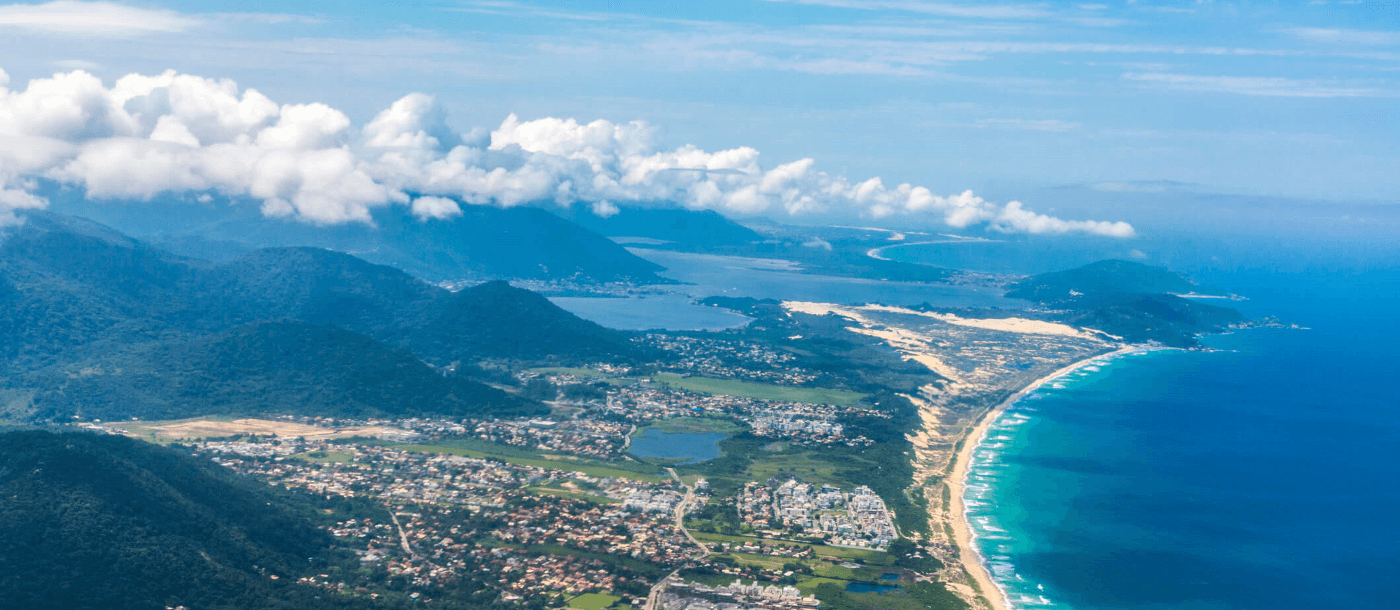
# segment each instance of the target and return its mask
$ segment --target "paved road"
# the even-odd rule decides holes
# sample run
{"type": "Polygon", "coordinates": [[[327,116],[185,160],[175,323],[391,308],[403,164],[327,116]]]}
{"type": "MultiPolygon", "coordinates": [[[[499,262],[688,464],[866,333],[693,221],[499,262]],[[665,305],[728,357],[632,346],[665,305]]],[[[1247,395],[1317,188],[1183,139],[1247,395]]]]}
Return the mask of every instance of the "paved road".
{"type": "Polygon", "coordinates": [[[694,537],[684,526],[684,518],[688,509],[695,499],[694,490],[691,486],[686,486],[673,469],[668,467],[667,470],[671,477],[683,486],[686,490],[686,494],[675,510],[675,519],[676,525],[685,535],[690,541],[702,550],[701,558],[710,555],[710,549],[704,544],[694,537]]]}

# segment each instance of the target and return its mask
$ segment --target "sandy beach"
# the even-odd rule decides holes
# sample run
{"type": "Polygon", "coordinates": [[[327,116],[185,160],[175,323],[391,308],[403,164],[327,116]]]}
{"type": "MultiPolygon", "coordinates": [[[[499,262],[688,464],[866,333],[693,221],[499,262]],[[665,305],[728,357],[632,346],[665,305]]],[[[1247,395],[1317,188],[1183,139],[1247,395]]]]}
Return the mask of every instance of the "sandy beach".
{"type": "Polygon", "coordinates": [[[963,500],[965,482],[973,455],[989,428],[1006,409],[1026,395],[1047,383],[1103,358],[1143,351],[1150,348],[1126,347],[1079,361],[1055,371],[1036,380],[1011,396],[984,415],[963,439],[963,444],[956,456],[954,468],[947,479],[951,493],[951,504],[948,508],[954,525],[954,538],[959,550],[959,558],[964,568],[972,577],[993,610],[1010,610],[1010,606],[1001,590],[995,583],[974,544],[974,536],[969,525],[963,500]]]}

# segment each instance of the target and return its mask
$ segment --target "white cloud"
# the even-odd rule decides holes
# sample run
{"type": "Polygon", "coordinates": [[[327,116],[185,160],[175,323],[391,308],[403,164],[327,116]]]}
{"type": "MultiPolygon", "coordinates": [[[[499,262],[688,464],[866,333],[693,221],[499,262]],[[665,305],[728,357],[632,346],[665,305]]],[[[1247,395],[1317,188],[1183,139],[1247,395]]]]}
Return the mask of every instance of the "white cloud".
{"type": "MultiPolygon", "coordinates": [[[[528,204],[587,205],[600,216],[618,213],[618,201],[677,205],[732,214],[805,213],[931,217],[958,228],[984,224],[998,231],[1038,233],[1079,232],[1124,237],[1134,233],[1125,223],[1062,220],[1023,209],[1019,201],[1000,206],[967,192],[943,197],[911,183],[887,186],[878,177],[856,182],[818,170],[814,159],[802,159],[766,168],[754,148],[742,147],[710,152],[691,145],[662,147],[655,127],[643,122],[579,121],[549,117],[525,121],[512,114],[485,138],[464,139],[447,129],[442,110],[430,95],[408,94],[358,130],[341,111],[319,103],[279,105],[253,89],[240,89],[237,83],[168,72],[152,76],[128,75],[108,87],[89,73],[76,71],[30,82],[22,91],[0,87],[0,166],[10,172],[0,184],[11,191],[24,179],[40,176],[80,185],[97,198],[148,198],[165,192],[216,193],[259,200],[263,213],[323,224],[371,221],[374,207],[405,204],[421,220],[449,219],[462,213],[459,203],[510,206],[528,204]]],[[[9,193],[5,211],[43,203],[9,193]]],[[[1018,122],[1010,128],[1062,129],[1060,122],[1018,122]]]]}
{"type": "Polygon", "coordinates": [[[445,220],[462,215],[462,211],[458,203],[448,198],[428,196],[415,198],[412,202],[411,207],[412,213],[421,220],[425,221],[431,219],[445,220]]]}
{"type": "Polygon", "coordinates": [[[891,10],[949,17],[1000,19],[1028,19],[1049,16],[1048,12],[1040,5],[994,4],[979,2],[933,2],[921,0],[768,0],[766,1],[866,10],[891,10]]]}
{"type": "Polygon", "coordinates": [[[1392,45],[1400,45],[1400,32],[1386,31],[1372,31],[1337,28],[1300,27],[1282,30],[1283,32],[1304,40],[1336,44],[1353,44],[1379,46],[1392,45]]]}
{"type": "Polygon", "coordinates": [[[1394,97],[1397,92],[1384,90],[1365,83],[1347,83],[1332,81],[1297,79],[1277,77],[1204,76],[1167,73],[1126,73],[1125,79],[1176,90],[1227,93],[1256,96],[1318,98],[1375,97],[1394,97]]]}
{"type": "Polygon", "coordinates": [[[1052,119],[1042,120],[1014,119],[979,119],[974,124],[978,127],[1019,130],[1062,132],[1071,131],[1082,126],[1078,123],[1052,119]]]}
{"type": "Polygon", "coordinates": [[[179,32],[199,24],[200,21],[168,10],[142,8],[109,2],[81,2],[70,0],[58,0],[42,4],[14,4],[0,7],[0,26],[9,26],[50,33],[90,36],[119,36],[179,32]]]}

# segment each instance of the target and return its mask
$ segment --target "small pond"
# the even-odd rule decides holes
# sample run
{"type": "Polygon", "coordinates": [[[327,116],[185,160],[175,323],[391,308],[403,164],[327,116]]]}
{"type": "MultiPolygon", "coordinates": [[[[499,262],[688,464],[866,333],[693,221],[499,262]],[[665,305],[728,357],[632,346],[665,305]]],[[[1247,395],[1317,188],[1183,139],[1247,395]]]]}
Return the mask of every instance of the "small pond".
{"type": "Polygon", "coordinates": [[[902,587],[894,585],[859,582],[851,582],[846,587],[847,591],[855,593],[884,593],[890,591],[902,589],[902,587]]]}
{"type": "Polygon", "coordinates": [[[715,432],[688,432],[674,433],[662,432],[655,429],[648,429],[632,437],[630,453],[642,457],[667,459],[684,458],[688,459],[683,464],[703,462],[720,456],[719,442],[727,438],[726,434],[715,432]]]}
{"type": "Polygon", "coordinates": [[[900,579],[900,574],[891,573],[881,574],[880,579],[883,580],[887,580],[892,581],[900,579]]]}

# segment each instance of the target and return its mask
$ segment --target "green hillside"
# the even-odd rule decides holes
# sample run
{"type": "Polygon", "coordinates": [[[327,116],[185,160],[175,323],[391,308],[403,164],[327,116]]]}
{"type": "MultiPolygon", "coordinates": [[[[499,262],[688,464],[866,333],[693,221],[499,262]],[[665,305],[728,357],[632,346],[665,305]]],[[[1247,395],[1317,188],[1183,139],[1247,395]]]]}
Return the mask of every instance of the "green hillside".
{"type": "Polygon", "coordinates": [[[329,551],[332,539],[307,521],[308,509],[252,480],[238,479],[213,463],[122,437],[38,432],[0,433],[0,597],[8,608],[71,610],[162,609],[167,607],[301,609],[369,607],[349,600],[319,599],[318,591],[294,584],[297,577],[338,560],[329,551]]]}

